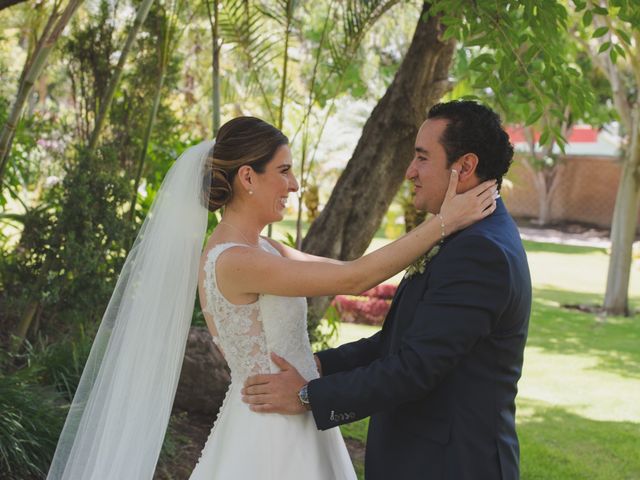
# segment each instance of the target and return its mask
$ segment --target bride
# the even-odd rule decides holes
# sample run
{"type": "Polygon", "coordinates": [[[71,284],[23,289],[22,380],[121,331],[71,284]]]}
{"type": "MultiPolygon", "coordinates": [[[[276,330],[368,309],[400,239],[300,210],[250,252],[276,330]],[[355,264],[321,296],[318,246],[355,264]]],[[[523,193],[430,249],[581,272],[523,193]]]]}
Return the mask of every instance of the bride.
{"type": "Polygon", "coordinates": [[[308,381],[319,376],[306,332],[306,296],[359,293],[398,273],[444,237],[490,214],[495,207],[493,182],[487,182],[462,195],[455,195],[455,177],[452,181],[440,214],[391,244],[351,262],[345,262],[306,254],[258,235],[267,224],[282,220],[288,194],[298,190],[287,137],[274,127],[255,117],[238,117],[221,127],[215,143],[206,141],[187,150],[170,169],[126,261],[102,321],[57,446],[47,479],[151,479],[159,456],[178,381],[197,287],[207,325],[230,367],[232,380],[223,405],[190,479],[356,479],[355,474],[339,430],[318,431],[310,413],[295,416],[262,414],[251,411],[241,400],[240,390],[246,377],[254,373],[278,372],[269,355],[276,352],[295,366],[308,381]],[[202,250],[207,223],[207,213],[224,207],[221,220],[202,250]]]}

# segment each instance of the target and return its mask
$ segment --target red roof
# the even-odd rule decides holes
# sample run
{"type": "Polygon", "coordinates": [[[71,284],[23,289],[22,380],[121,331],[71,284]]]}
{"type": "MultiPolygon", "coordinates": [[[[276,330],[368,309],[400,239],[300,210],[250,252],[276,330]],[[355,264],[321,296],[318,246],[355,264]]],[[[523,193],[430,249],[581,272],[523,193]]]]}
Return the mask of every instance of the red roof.
{"type": "MultiPolygon", "coordinates": [[[[567,139],[568,143],[597,143],[598,130],[589,126],[576,126],[572,128],[567,139]]],[[[524,129],[523,127],[509,126],[506,129],[512,143],[521,143],[525,142],[524,129]]],[[[536,131],[535,136],[536,141],[540,138],[540,133],[536,131]]]]}

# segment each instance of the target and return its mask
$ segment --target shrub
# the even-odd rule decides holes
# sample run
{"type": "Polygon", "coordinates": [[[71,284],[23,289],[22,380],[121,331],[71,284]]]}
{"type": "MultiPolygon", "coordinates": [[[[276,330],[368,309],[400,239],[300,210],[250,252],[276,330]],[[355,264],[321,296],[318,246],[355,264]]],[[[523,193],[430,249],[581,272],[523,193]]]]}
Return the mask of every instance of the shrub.
{"type": "Polygon", "coordinates": [[[45,386],[53,387],[67,402],[71,402],[76,390],[86,362],[90,352],[94,335],[87,335],[81,326],[77,334],[67,337],[59,342],[47,345],[42,341],[35,347],[28,346],[28,353],[30,368],[38,371],[38,383],[45,386]]]}
{"type": "Polygon", "coordinates": [[[391,284],[382,284],[364,292],[358,296],[337,295],[332,303],[339,315],[341,321],[352,323],[360,323],[372,325],[381,325],[390,309],[391,301],[398,287],[391,284]]]}
{"type": "Polygon", "coordinates": [[[42,337],[35,345],[25,342],[25,349],[18,353],[0,355],[0,441],[0,479],[15,479],[44,478],[56,448],[58,437],[64,423],[68,407],[74,395],[91,348],[92,338],[81,329],[72,336],[67,336],[59,343],[47,345],[42,337]]]}
{"type": "Polygon", "coordinates": [[[387,299],[389,300],[393,299],[397,289],[397,286],[392,284],[381,284],[377,286],[362,293],[361,296],[383,299],[387,299]]]}
{"type": "Polygon", "coordinates": [[[56,447],[58,436],[62,428],[67,408],[58,407],[60,396],[53,390],[32,384],[27,376],[30,372],[26,371],[6,376],[0,374],[0,451],[0,477],[9,480],[24,480],[30,478],[41,478],[45,476],[56,447]]]}

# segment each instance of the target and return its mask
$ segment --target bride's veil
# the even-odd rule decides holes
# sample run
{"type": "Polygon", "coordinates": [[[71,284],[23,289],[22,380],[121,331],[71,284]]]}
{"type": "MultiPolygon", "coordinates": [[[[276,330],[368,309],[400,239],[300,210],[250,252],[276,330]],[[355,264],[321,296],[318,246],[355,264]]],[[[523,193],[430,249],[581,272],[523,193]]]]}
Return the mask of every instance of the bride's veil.
{"type": "Polygon", "coordinates": [[[181,368],[196,292],[199,260],[207,225],[207,199],[203,197],[208,181],[205,165],[208,152],[213,146],[213,141],[205,141],[185,151],[168,172],[125,263],[95,339],[56,449],[47,479],[99,480],[114,479],[152,479],[169,419],[181,368]]]}

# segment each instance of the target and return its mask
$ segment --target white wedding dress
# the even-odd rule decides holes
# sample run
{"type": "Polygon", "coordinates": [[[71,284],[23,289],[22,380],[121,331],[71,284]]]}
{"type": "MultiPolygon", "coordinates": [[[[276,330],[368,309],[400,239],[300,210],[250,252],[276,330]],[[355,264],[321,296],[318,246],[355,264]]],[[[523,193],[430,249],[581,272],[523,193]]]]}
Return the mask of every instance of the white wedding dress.
{"type": "MultiPolygon", "coordinates": [[[[246,245],[235,243],[222,243],[213,247],[208,253],[205,265],[204,287],[206,298],[205,311],[213,316],[218,335],[214,340],[224,354],[230,368],[232,381],[220,411],[190,480],[354,480],[356,475],[338,427],[323,432],[317,429],[311,412],[295,415],[255,413],[241,399],[241,389],[246,378],[256,373],[275,373],[280,370],[270,361],[270,352],[274,352],[286,359],[308,380],[318,377],[306,327],[306,302],[304,298],[260,295],[256,302],[246,305],[236,305],[229,302],[218,289],[215,271],[217,258],[228,248],[246,245]]],[[[260,248],[276,255],[280,255],[266,240],[260,238],[260,248]]]]}

